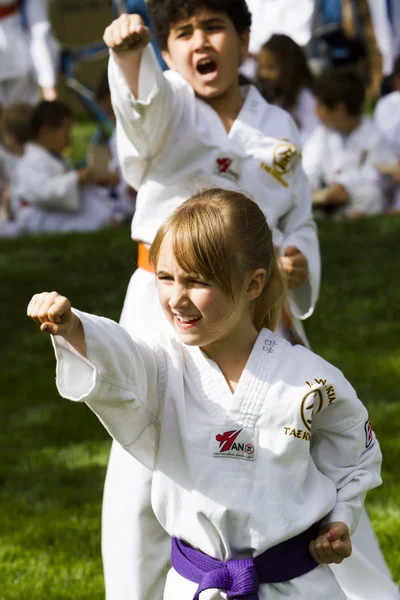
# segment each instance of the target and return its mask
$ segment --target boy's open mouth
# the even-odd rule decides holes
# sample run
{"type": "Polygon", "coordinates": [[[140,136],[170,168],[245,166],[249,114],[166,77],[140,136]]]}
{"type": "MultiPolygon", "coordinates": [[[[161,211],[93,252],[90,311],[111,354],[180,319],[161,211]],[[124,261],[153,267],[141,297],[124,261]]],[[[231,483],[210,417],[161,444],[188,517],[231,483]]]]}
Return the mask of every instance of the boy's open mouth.
{"type": "Polygon", "coordinates": [[[203,59],[197,64],[197,68],[198,72],[202,75],[204,75],[215,72],[217,70],[217,66],[216,62],[211,59],[203,59]]]}

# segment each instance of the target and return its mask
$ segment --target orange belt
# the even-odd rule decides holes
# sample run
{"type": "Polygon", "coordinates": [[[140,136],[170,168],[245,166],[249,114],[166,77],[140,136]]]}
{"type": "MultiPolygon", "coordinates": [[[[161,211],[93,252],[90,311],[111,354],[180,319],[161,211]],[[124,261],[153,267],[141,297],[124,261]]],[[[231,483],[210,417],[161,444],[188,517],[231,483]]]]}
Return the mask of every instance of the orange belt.
{"type": "Polygon", "coordinates": [[[18,8],[16,4],[11,4],[13,5],[0,6],[0,19],[2,19],[12,15],[18,12],[18,8]]]}
{"type": "Polygon", "coordinates": [[[155,272],[152,264],[150,263],[149,256],[150,251],[143,242],[138,242],[138,254],[137,263],[138,267],[149,272],[153,273],[155,272]]]}

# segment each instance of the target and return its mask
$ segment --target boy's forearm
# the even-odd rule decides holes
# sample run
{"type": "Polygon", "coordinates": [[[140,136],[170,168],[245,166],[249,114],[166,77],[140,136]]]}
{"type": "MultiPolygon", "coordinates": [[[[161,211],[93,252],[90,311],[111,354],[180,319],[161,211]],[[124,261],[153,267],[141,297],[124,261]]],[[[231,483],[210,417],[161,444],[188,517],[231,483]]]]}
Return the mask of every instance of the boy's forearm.
{"type": "Polygon", "coordinates": [[[140,66],[143,50],[138,51],[118,52],[112,52],[113,59],[119,67],[135,99],[139,99],[139,76],[140,66]]]}

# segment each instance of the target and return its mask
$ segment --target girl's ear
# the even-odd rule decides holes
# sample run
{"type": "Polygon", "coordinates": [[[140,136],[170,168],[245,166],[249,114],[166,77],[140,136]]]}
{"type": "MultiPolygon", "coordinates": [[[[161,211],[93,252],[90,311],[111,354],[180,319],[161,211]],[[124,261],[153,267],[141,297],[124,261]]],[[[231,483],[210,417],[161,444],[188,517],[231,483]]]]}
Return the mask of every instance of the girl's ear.
{"type": "Polygon", "coordinates": [[[163,49],[161,53],[164,60],[170,70],[172,70],[176,71],[176,69],[174,65],[174,63],[168,51],[163,49]]]}
{"type": "Polygon", "coordinates": [[[265,284],[266,277],[266,273],[265,269],[260,268],[253,272],[249,281],[248,281],[246,290],[247,300],[251,301],[257,298],[262,292],[264,288],[265,284]]]}

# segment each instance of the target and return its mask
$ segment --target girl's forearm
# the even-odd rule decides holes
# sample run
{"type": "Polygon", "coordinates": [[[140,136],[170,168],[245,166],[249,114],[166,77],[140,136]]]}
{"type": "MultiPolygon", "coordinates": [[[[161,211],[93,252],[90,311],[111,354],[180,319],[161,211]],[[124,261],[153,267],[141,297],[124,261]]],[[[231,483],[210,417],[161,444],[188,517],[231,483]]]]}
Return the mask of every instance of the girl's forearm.
{"type": "Polygon", "coordinates": [[[64,338],[75,350],[85,358],[88,358],[87,353],[85,338],[84,330],[81,322],[78,316],[72,313],[73,323],[72,329],[64,338]]]}

